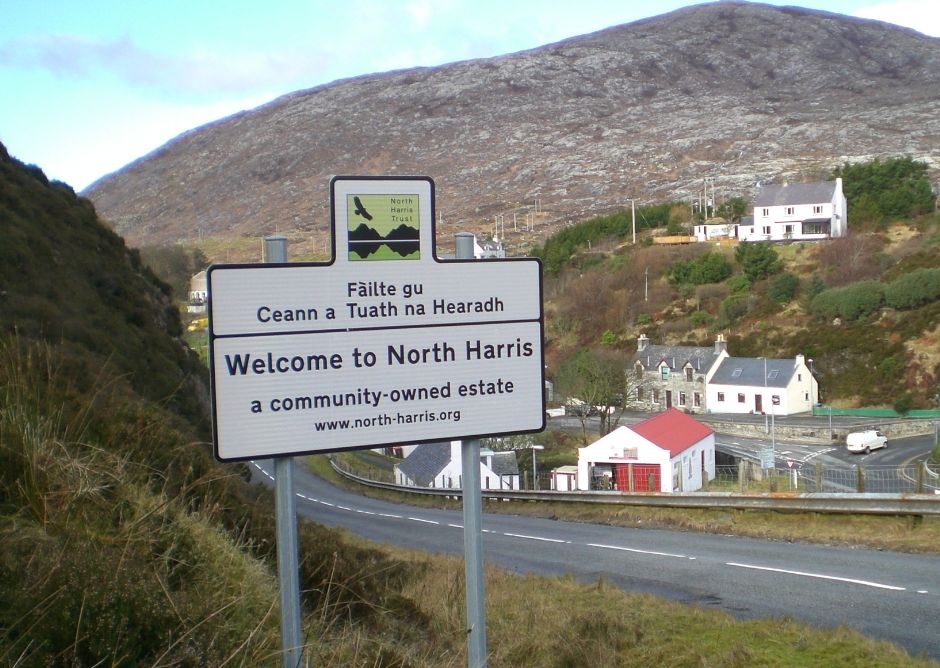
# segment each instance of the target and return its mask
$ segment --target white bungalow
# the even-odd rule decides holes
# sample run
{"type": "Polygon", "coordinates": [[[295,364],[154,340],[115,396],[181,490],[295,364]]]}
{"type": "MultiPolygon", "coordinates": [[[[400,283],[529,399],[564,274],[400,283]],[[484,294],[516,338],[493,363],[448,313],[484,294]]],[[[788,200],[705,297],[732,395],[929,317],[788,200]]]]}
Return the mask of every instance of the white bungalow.
{"type": "Polygon", "coordinates": [[[715,476],[715,435],[712,429],[673,407],[631,427],[622,426],[586,447],[579,449],[578,470],[578,486],[580,490],[607,489],[628,492],[661,492],[668,493],[698,490],[715,476]]]}
{"type": "Polygon", "coordinates": [[[818,402],[818,384],[811,371],[807,366],[803,355],[799,354],[791,359],[774,359],[726,357],[708,379],[706,390],[708,412],[770,414],[782,416],[811,411],[813,406],[818,402]]]}

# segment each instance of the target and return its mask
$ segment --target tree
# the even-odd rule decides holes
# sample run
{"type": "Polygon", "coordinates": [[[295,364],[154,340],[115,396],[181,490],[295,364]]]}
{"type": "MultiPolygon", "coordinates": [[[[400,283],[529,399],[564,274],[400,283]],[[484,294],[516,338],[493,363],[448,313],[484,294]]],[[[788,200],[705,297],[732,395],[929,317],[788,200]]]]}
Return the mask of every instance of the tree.
{"type": "Polygon", "coordinates": [[[907,157],[852,164],[847,163],[833,171],[832,178],[843,177],[843,191],[848,202],[850,220],[880,222],[888,218],[904,218],[927,213],[933,210],[936,196],[931,188],[927,172],[927,164],[907,157]]]}
{"type": "Polygon", "coordinates": [[[578,416],[581,420],[583,440],[587,443],[587,418],[595,409],[600,414],[599,433],[602,437],[617,427],[624,411],[627,386],[627,372],[630,362],[630,357],[621,351],[606,349],[584,349],[565,360],[559,367],[555,380],[557,388],[571,400],[575,398],[584,403],[579,405],[578,416]]]}
{"type": "Polygon", "coordinates": [[[748,205],[747,201],[740,197],[733,197],[720,205],[717,210],[717,215],[722,217],[732,223],[739,223],[747,211],[748,205]]]}
{"type": "Polygon", "coordinates": [[[777,253],[769,244],[759,243],[740,243],[735,250],[735,260],[740,264],[745,275],[752,283],[756,281],[778,273],[782,267],[777,253]]]}

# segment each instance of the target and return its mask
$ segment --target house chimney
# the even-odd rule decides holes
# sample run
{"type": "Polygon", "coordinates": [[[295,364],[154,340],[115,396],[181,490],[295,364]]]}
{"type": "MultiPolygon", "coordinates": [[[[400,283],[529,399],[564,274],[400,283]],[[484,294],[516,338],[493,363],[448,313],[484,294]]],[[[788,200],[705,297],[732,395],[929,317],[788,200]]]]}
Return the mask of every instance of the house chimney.
{"type": "Polygon", "coordinates": [[[799,367],[800,366],[805,364],[805,359],[803,354],[797,354],[795,357],[795,366],[799,367]]]}
{"type": "Polygon", "coordinates": [[[638,341],[638,352],[641,352],[646,349],[649,344],[649,339],[644,333],[639,336],[638,341]]]}
{"type": "Polygon", "coordinates": [[[716,341],[714,345],[714,354],[719,355],[723,351],[727,351],[727,342],[725,339],[723,334],[719,333],[717,337],[716,341]]]}

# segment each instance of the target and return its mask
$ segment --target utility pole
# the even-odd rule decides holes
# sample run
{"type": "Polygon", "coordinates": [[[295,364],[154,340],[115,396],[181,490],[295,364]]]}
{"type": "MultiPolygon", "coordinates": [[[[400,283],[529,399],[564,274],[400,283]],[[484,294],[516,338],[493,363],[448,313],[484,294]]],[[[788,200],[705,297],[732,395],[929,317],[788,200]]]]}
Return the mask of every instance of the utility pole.
{"type": "Polygon", "coordinates": [[[635,206],[635,200],[630,198],[631,204],[632,230],[632,242],[635,246],[636,242],[636,229],[635,206]]]}
{"type": "Polygon", "coordinates": [[[645,269],[645,284],[644,297],[644,301],[648,302],[648,265],[645,269]]]}

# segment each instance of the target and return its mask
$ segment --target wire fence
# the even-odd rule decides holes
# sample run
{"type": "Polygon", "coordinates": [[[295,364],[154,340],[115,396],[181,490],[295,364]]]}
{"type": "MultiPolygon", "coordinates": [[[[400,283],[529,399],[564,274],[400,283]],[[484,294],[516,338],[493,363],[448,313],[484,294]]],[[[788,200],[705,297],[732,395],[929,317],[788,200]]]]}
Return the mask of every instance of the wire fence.
{"type": "Polygon", "coordinates": [[[705,491],[773,492],[780,491],[815,493],[927,493],[940,492],[940,485],[935,474],[925,467],[923,463],[900,466],[857,465],[848,467],[825,466],[821,464],[807,464],[795,467],[764,470],[752,462],[743,461],[737,465],[717,466],[715,478],[707,483],[705,491]]]}

